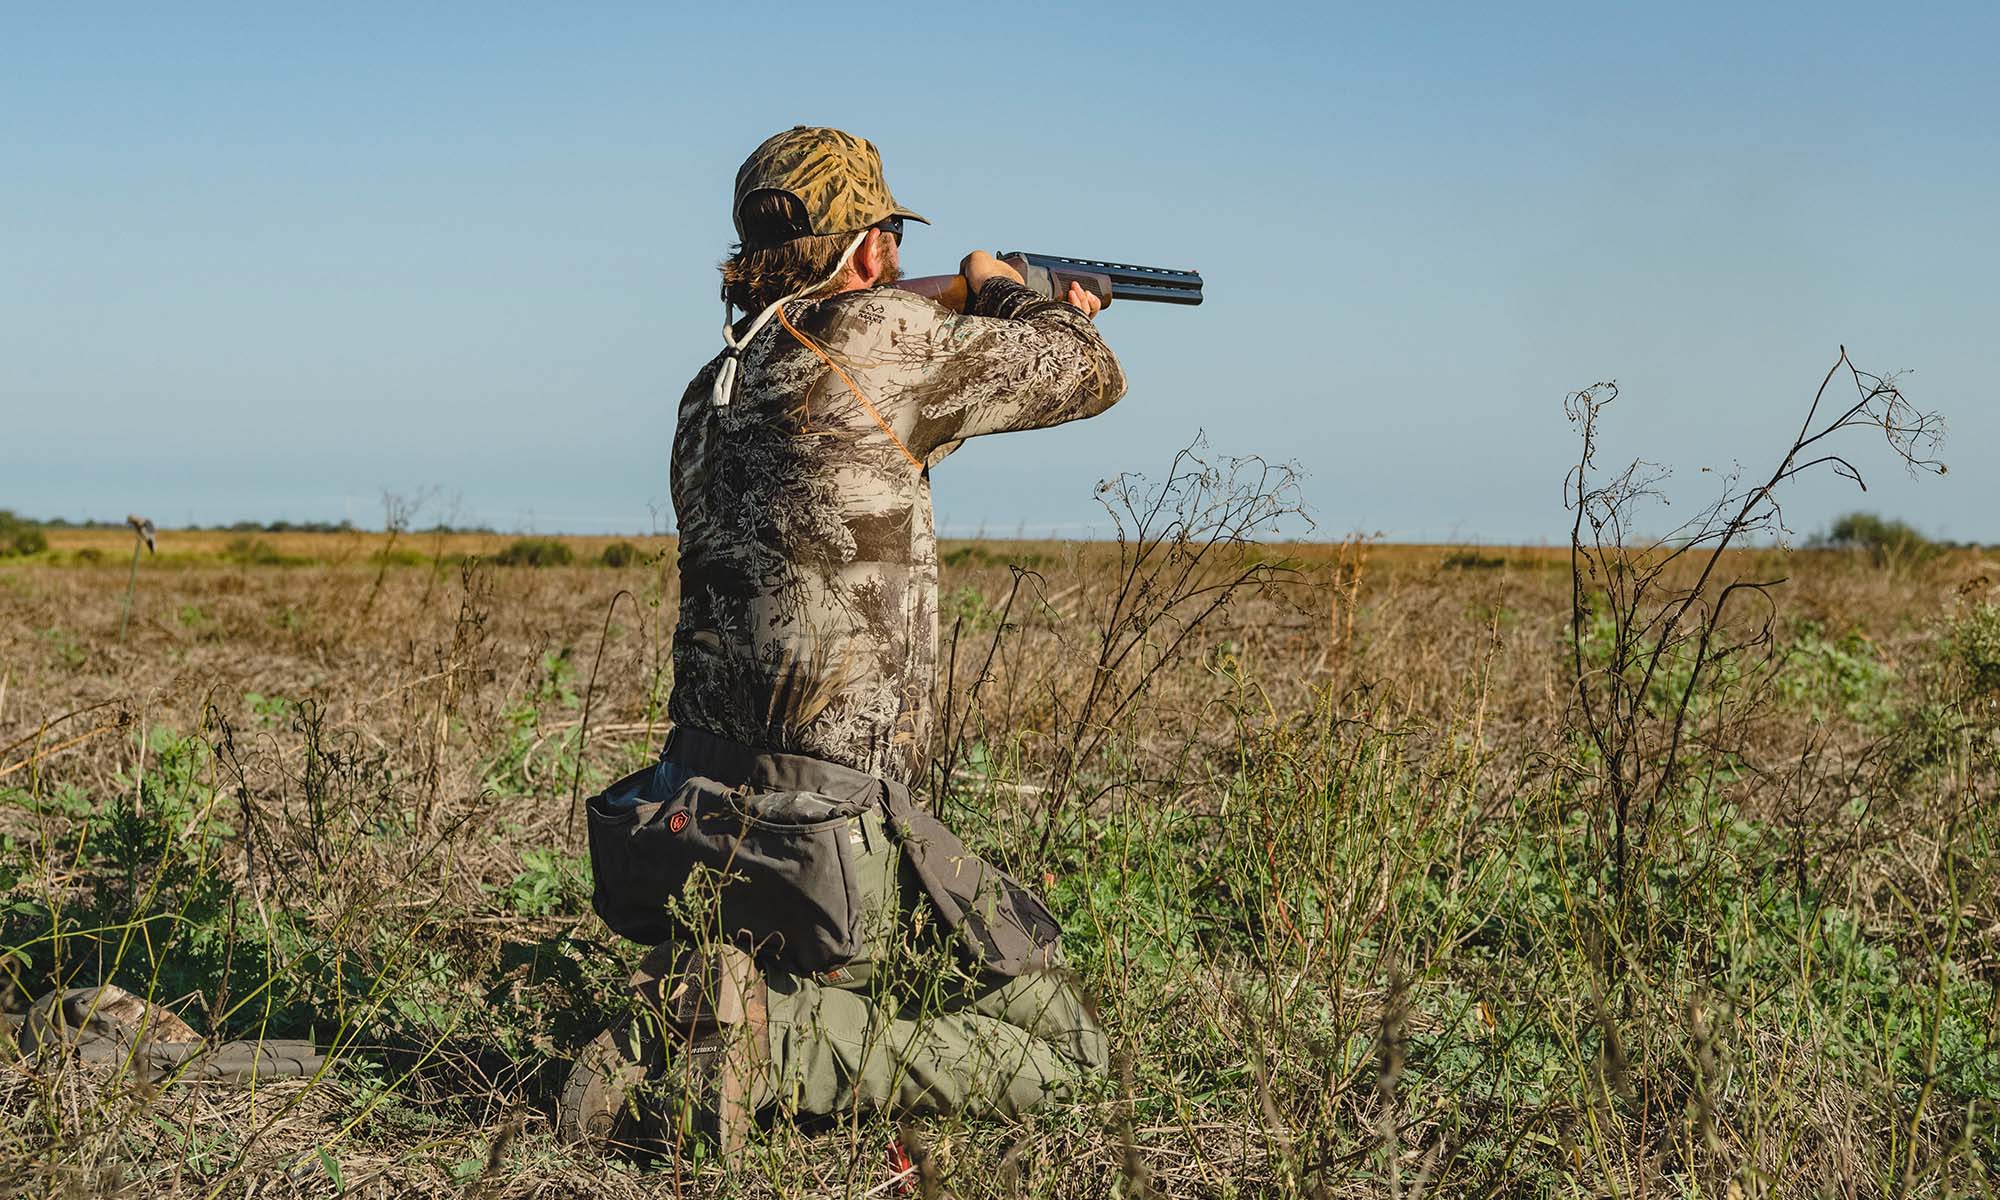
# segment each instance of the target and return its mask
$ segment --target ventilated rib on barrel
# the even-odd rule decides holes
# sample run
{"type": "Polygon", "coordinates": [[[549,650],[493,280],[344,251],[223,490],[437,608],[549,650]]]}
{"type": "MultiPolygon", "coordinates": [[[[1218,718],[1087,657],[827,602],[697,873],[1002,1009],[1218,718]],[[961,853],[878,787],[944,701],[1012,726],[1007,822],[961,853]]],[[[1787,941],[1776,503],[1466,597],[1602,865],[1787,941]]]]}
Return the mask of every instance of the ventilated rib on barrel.
{"type": "Polygon", "coordinates": [[[1104,261],[1015,251],[1000,256],[1021,271],[1029,287],[1054,298],[1062,298],[1071,280],[1081,283],[1103,301],[1130,300],[1199,306],[1203,299],[1203,280],[1198,272],[1108,262],[1104,261]]]}

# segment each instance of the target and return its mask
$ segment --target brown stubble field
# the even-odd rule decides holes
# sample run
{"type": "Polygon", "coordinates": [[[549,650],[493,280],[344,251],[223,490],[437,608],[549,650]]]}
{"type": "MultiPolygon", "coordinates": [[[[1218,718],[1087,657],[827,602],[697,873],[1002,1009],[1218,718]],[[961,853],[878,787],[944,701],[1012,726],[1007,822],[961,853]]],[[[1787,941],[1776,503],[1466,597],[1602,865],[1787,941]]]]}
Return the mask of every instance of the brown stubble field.
{"type": "MultiPolygon", "coordinates": [[[[918,1122],[928,1182],[958,1195],[1576,1194],[1993,1195],[2000,1156],[2000,822],[1994,812],[2000,563],[1965,549],[1905,563],[1842,552],[1740,551],[1722,569],[1778,585],[1772,640],[1698,684],[1683,751],[1694,765],[1623,812],[1607,778],[1660,752],[1650,724],[1611,766],[1578,707],[1567,549],[1374,545],[1165,546],[1145,563],[1113,544],[951,542],[942,547],[946,666],[934,801],[971,842],[1047,888],[1115,1041],[1120,1066],[1093,1092],[1017,1126],[918,1122]]],[[[332,1054],[320,1077],[245,1090],[183,1081],[158,1088],[55,1062],[0,1061],[0,1193],[152,1196],[882,1194],[888,1126],[772,1131],[734,1177],[701,1163],[634,1165],[566,1152],[549,1135],[548,1108],[570,1051],[607,1018],[637,947],[617,943],[591,913],[575,798],[650,759],[663,735],[675,593],[670,538],[635,538],[636,561],[595,565],[608,539],[566,538],[576,566],[497,566],[505,536],[404,534],[385,559],[379,535],[179,533],[140,563],[129,631],[119,639],[132,537],[123,530],[51,530],[49,552],[0,569],[0,944],[8,1009],[59,983],[119,982],[226,1036],[311,1036],[332,1054]]],[[[1586,631],[1583,670],[1597,671],[1604,638],[1586,631]]]]}

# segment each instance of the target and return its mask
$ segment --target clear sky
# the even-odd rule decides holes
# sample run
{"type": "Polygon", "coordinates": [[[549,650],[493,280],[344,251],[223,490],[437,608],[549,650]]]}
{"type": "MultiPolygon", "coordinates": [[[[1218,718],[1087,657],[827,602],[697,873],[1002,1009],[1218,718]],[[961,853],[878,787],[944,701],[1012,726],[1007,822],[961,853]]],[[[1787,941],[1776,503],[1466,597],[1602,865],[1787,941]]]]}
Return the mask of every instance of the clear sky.
{"type": "Polygon", "coordinates": [[[0,506],[46,516],[379,520],[382,491],[455,497],[458,520],[540,532],[664,528],[672,413],[686,380],[718,346],[714,264],[727,251],[732,173],[761,138],[793,123],[836,124],[877,141],[898,196],[936,221],[905,241],[910,273],[947,272],[968,248],[1027,249],[1203,270],[1210,300],[1199,310],[1122,304],[1101,319],[1133,385],[1117,409],[1081,425],[972,443],[935,472],[940,522],[953,531],[1076,532],[1098,518],[1093,483],[1120,470],[1154,471],[1200,429],[1220,451],[1299,461],[1322,532],[1379,531],[1400,539],[1562,540],[1566,390],[1617,378],[1605,455],[1673,463],[1692,498],[1711,467],[1768,461],[1839,345],[1947,416],[1949,476],[1910,481],[1875,444],[1856,445],[1872,494],[1810,485],[1788,507],[1801,534],[1852,506],[1904,517],[1933,535],[2000,542],[1993,383],[1999,375],[2000,9],[1992,5],[1187,5],[1109,1],[1087,5],[473,4],[12,5],[0,11],[0,506]]]}

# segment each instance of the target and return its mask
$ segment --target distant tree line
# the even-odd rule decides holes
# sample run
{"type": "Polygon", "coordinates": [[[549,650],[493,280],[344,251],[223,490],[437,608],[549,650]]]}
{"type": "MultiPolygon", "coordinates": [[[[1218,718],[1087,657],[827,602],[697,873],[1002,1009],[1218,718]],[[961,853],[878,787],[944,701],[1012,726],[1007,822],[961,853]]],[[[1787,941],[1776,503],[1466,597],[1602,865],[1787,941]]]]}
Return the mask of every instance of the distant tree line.
{"type": "Polygon", "coordinates": [[[296,522],[280,520],[275,522],[236,521],[223,528],[228,532],[241,533],[288,533],[292,532],[316,533],[354,532],[355,526],[351,519],[338,522],[312,521],[296,522]]]}
{"type": "MultiPolygon", "coordinates": [[[[227,532],[252,533],[330,533],[355,532],[357,527],[350,518],[337,522],[312,521],[294,522],[281,520],[272,522],[238,521],[225,527],[227,532]]],[[[492,534],[497,532],[489,525],[454,525],[440,522],[415,532],[434,534],[492,534]]]]}
{"type": "Polygon", "coordinates": [[[0,510],[5,512],[7,517],[20,523],[44,529],[108,529],[125,527],[125,521],[93,520],[88,519],[73,521],[60,517],[41,519],[18,517],[11,510],[0,510]]]}
{"type": "MultiPolygon", "coordinates": [[[[234,533],[334,533],[357,532],[357,526],[350,518],[337,521],[298,521],[280,520],[265,522],[242,520],[219,526],[188,526],[190,530],[211,529],[234,533]]],[[[73,529],[117,529],[126,527],[124,521],[86,519],[74,520],[62,517],[39,519],[21,516],[11,510],[0,509],[0,517],[10,528],[52,530],[73,529]]],[[[489,525],[458,525],[438,523],[417,532],[437,534],[496,534],[496,530],[489,525]]]]}
{"type": "MultiPolygon", "coordinates": [[[[1867,512],[1847,512],[1806,542],[1806,548],[1861,551],[1881,565],[1921,563],[1948,549],[1980,549],[1982,544],[1929,538],[1907,522],[1867,512]]],[[[44,530],[125,528],[124,522],[54,518],[37,520],[0,508],[0,558],[33,555],[48,549],[44,530]]],[[[530,537],[516,541],[494,557],[502,566],[563,566],[572,560],[569,548],[555,539],[530,537]]],[[[237,534],[348,533],[359,531],[351,518],[338,521],[238,521],[216,528],[237,534]]],[[[606,565],[623,566],[640,558],[640,551],[629,542],[620,541],[609,546],[600,558],[606,565]]],[[[1475,552],[1461,552],[1446,559],[1446,567],[1467,568],[1501,566],[1504,559],[1483,557],[1475,552]]],[[[496,534],[490,525],[457,525],[440,522],[415,532],[430,534],[496,534]]],[[[252,545],[241,539],[231,547],[252,545]]]]}

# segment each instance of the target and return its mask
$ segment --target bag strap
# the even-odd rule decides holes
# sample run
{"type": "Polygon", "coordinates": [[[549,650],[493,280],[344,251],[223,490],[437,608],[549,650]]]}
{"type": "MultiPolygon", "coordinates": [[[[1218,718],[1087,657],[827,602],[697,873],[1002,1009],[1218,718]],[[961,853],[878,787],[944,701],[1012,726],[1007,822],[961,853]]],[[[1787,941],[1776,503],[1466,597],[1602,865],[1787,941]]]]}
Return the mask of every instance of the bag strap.
{"type": "Polygon", "coordinates": [[[969,851],[953,831],[934,816],[915,807],[907,788],[884,779],[882,795],[886,826],[903,848],[905,860],[945,925],[951,929],[967,959],[994,974],[1013,978],[1049,966],[1060,931],[1039,900],[995,866],[969,851]],[[966,876],[963,894],[993,907],[991,913],[970,911],[946,882],[947,869],[954,878],[966,876]],[[999,937],[1003,931],[1012,931],[1005,946],[999,937]],[[1023,911],[1024,904],[1041,912],[1023,911]]]}
{"type": "Polygon", "coordinates": [[[781,303],[775,311],[783,328],[820,359],[846,386],[849,391],[912,467],[920,473],[925,469],[922,461],[912,452],[871,402],[865,396],[851,378],[818,343],[801,332],[789,322],[781,303]]]}

